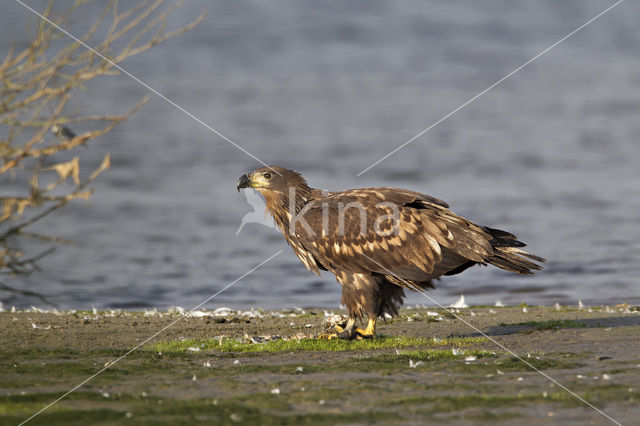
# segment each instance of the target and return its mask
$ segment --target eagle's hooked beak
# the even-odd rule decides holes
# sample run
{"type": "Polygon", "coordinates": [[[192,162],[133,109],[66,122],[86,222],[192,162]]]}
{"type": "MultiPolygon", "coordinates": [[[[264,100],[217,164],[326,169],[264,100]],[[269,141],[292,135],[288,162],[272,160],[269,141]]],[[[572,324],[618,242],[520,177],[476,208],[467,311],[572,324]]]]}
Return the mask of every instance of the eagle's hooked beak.
{"type": "Polygon", "coordinates": [[[241,188],[248,188],[252,187],[252,183],[247,174],[243,174],[239,179],[237,183],[237,187],[238,193],[241,188]]]}

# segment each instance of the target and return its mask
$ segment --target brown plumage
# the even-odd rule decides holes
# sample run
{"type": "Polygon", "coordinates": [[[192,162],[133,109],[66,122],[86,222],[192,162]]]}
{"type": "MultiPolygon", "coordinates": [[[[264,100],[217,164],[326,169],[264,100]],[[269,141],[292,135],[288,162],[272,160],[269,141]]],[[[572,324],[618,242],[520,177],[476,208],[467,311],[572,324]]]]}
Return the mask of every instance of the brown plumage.
{"type": "Polygon", "coordinates": [[[327,270],[335,274],[337,280],[342,286],[342,303],[347,307],[350,318],[345,328],[338,330],[340,337],[351,338],[357,335],[368,337],[373,335],[377,318],[385,314],[396,315],[404,299],[404,288],[419,291],[434,287],[433,280],[442,276],[457,274],[476,264],[490,264],[505,270],[522,274],[530,274],[542,268],[535,262],[544,262],[544,259],[522,250],[525,245],[508,232],[478,225],[452,212],[445,202],[421,193],[397,188],[365,188],[334,192],[324,192],[310,187],[299,173],[281,167],[274,166],[261,168],[242,176],[238,182],[237,188],[254,188],[264,196],[267,210],[296,254],[310,271],[317,273],[321,270],[327,270]],[[355,320],[365,315],[370,319],[366,330],[354,329],[355,320]]]}

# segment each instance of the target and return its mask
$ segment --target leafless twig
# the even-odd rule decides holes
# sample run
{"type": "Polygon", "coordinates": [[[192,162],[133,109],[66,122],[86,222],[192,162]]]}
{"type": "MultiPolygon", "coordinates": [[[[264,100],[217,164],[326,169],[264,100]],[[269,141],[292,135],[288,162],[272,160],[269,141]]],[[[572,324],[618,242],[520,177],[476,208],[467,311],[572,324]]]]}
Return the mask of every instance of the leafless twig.
{"type": "MultiPolygon", "coordinates": [[[[0,190],[0,272],[29,273],[37,269],[36,261],[40,255],[26,259],[21,251],[10,240],[33,237],[51,242],[60,242],[66,240],[41,234],[28,233],[25,229],[77,198],[88,199],[94,191],[86,187],[109,167],[109,155],[105,156],[101,165],[83,180],[80,174],[80,159],[76,156],[70,161],[59,160],[58,154],[71,151],[109,133],[117,125],[127,119],[150,99],[145,96],[133,108],[122,114],[102,114],[88,113],[71,117],[66,111],[67,102],[94,78],[121,74],[113,65],[145,51],[157,44],[190,30],[204,18],[203,13],[193,21],[175,30],[167,31],[167,18],[184,0],[163,7],[165,1],[136,2],[134,6],[122,11],[118,0],[111,0],[91,25],[78,39],[109,59],[109,62],[75,42],[60,47],[53,47],[60,36],[53,26],[41,19],[35,29],[31,43],[21,51],[11,48],[0,62],[0,178],[6,179],[0,190]],[[66,125],[80,123],[89,130],[77,134],[66,125]],[[98,34],[105,34],[100,40],[96,40],[98,34]],[[68,188],[70,179],[74,187],[68,188]]],[[[54,2],[50,1],[41,14],[56,25],[67,26],[73,22],[77,12],[87,1],[78,1],[62,14],[54,14],[54,2]]]]}

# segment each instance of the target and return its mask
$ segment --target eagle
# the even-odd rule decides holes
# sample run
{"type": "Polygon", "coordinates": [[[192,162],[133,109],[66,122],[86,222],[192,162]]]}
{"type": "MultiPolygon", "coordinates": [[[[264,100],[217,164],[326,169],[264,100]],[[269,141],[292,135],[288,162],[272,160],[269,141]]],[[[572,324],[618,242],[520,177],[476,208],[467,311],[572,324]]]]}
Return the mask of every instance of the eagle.
{"type": "Polygon", "coordinates": [[[323,191],[310,187],[300,173],[279,166],[266,166],[243,175],[237,181],[237,189],[254,188],[264,197],[267,213],[272,215],[275,223],[296,255],[310,272],[320,274],[320,270],[332,272],[342,287],[341,303],[348,310],[348,321],[342,326],[337,326],[332,336],[346,339],[374,337],[377,318],[397,315],[405,296],[404,289],[421,292],[434,286],[433,282],[441,277],[458,274],[475,265],[493,265],[504,270],[525,275],[541,269],[544,259],[521,249],[526,245],[509,232],[476,224],[450,210],[447,203],[431,196],[405,189],[384,187],[359,188],[335,192],[323,191]],[[366,315],[368,322],[364,329],[354,326],[366,315]]]}

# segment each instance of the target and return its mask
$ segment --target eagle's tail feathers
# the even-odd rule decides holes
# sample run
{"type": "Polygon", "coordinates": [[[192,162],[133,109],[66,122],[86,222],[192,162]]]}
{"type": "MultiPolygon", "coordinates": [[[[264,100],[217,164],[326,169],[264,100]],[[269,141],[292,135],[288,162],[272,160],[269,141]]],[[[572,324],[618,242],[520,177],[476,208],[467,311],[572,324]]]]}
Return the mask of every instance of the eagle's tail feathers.
{"type": "Polygon", "coordinates": [[[527,259],[530,259],[537,262],[544,263],[545,259],[515,247],[494,247],[494,256],[488,259],[487,262],[502,269],[521,274],[533,274],[533,272],[531,271],[543,269],[541,266],[527,259]]]}
{"type": "Polygon", "coordinates": [[[542,269],[542,267],[534,262],[544,263],[545,259],[520,249],[527,245],[517,240],[516,236],[505,231],[487,227],[482,228],[494,238],[490,242],[494,250],[494,256],[487,260],[487,262],[502,269],[521,274],[533,274],[532,271],[542,269]]]}

